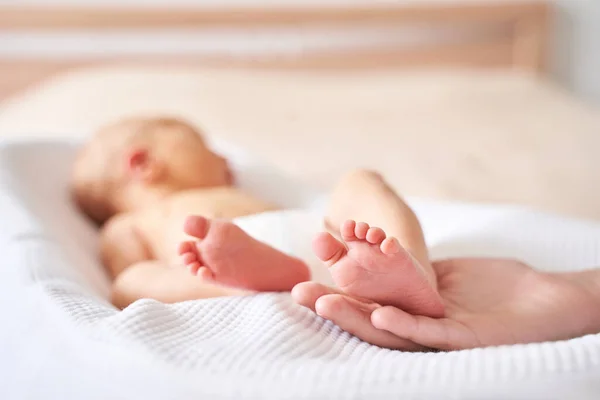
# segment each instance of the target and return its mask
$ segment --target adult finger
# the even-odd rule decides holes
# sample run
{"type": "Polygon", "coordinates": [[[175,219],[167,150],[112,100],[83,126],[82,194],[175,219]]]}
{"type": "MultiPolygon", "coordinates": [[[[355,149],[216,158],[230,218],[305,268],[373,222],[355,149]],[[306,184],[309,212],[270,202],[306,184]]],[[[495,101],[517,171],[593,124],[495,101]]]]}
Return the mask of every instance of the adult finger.
{"type": "MultiPolygon", "coordinates": [[[[314,311],[315,311],[315,304],[318,298],[330,294],[344,294],[339,290],[316,282],[308,281],[297,284],[292,290],[291,295],[295,302],[314,311]]],[[[360,298],[356,298],[360,303],[371,304],[375,304],[373,301],[360,298]]]]}
{"type": "Polygon", "coordinates": [[[373,326],[379,329],[388,331],[399,337],[427,347],[443,350],[451,350],[466,349],[480,347],[481,344],[476,335],[471,329],[458,321],[446,318],[433,318],[410,314],[393,306],[387,306],[376,309],[371,313],[370,320],[373,326]]]}
{"type": "Polygon", "coordinates": [[[393,349],[412,351],[420,351],[427,350],[425,346],[418,345],[408,340],[398,337],[392,333],[384,330],[380,330],[374,327],[371,322],[371,314],[379,305],[373,303],[369,304],[360,302],[350,297],[340,294],[328,294],[318,298],[315,305],[316,313],[320,316],[333,322],[342,329],[365,341],[378,346],[393,349]]]}
{"type": "Polygon", "coordinates": [[[340,292],[332,288],[316,282],[307,281],[309,282],[303,282],[295,285],[291,292],[292,297],[296,303],[315,311],[315,304],[318,298],[330,294],[339,294],[340,292]]]}

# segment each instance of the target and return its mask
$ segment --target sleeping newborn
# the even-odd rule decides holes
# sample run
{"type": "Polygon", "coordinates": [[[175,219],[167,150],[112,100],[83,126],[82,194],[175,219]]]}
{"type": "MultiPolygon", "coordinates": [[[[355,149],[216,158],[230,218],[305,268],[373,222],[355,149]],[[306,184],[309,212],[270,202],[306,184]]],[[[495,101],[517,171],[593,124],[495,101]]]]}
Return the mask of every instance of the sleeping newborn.
{"type": "MultiPolygon", "coordinates": [[[[259,291],[289,291],[299,283],[310,280],[309,269],[303,261],[279,251],[251,237],[231,222],[232,218],[276,210],[277,206],[254,197],[236,188],[226,160],[209,149],[197,129],[182,121],[168,118],[138,118],[124,121],[102,128],[79,153],[73,170],[72,185],[74,199],[83,212],[101,226],[101,259],[113,281],[113,303],[121,308],[140,298],[151,298],[165,302],[172,302],[221,296],[250,294],[259,291]]],[[[326,223],[340,240],[328,233],[319,234],[312,242],[316,255],[328,265],[334,281],[343,292],[357,298],[400,307],[407,311],[434,317],[443,316],[444,310],[418,221],[406,204],[392,191],[378,174],[367,171],[354,171],[343,178],[333,191],[326,223]]],[[[294,294],[299,303],[310,302],[314,294],[308,285],[294,294]]]]}

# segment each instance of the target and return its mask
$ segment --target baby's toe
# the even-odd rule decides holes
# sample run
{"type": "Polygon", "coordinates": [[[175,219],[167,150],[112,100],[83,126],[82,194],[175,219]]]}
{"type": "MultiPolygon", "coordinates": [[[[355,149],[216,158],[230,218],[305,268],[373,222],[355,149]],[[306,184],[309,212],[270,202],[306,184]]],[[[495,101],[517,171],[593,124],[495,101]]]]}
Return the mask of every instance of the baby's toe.
{"type": "Polygon", "coordinates": [[[199,239],[204,239],[208,233],[210,222],[207,218],[201,216],[193,215],[186,218],[184,225],[184,232],[189,235],[199,239]]]}
{"type": "Polygon", "coordinates": [[[214,275],[212,271],[207,267],[206,266],[203,266],[199,267],[196,273],[197,276],[203,280],[214,280],[214,275]]]}
{"type": "Polygon", "coordinates": [[[367,232],[368,232],[369,228],[370,228],[368,224],[364,222],[359,222],[357,223],[356,224],[355,231],[355,235],[357,239],[361,240],[365,240],[367,232]]]}
{"type": "Polygon", "coordinates": [[[197,262],[193,262],[187,265],[189,272],[193,275],[197,275],[201,267],[202,267],[200,263],[196,261],[197,262]]]}
{"type": "Polygon", "coordinates": [[[353,220],[346,220],[340,227],[340,233],[342,238],[347,241],[350,240],[356,240],[355,232],[356,222],[353,220]]]}
{"type": "Polygon", "coordinates": [[[181,258],[182,262],[186,265],[189,265],[195,262],[198,262],[198,258],[196,254],[193,252],[188,252],[183,254],[182,253],[181,258]]]}
{"type": "Polygon", "coordinates": [[[390,255],[398,253],[400,251],[401,247],[398,241],[395,237],[386,237],[388,238],[384,239],[380,246],[380,250],[385,254],[390,255]]]}
{"type": "Polygon", "coordinates": [[[322,232],[324,233],[317,234],[313,241],[313,250],[316,256],[321,260],[325,262],[329,265],[332,265],[337,262],[340,258],[346,254],[346,250],[344,245],[327,232],[322,232]]]}
{"type": "Polygon", "coordinates": [[[183,255],[187,253],[192,252],[195,250],[195,245],[193,241],[184,241],[180,243],[179,243],[177,251],[179,255],[183,255]]]}
{"type": "Polygon", "coordinates": [[[380,244],[386,237],[386,235],[384,231],[380,228],[375,227],[371,227],[367,232],[366,237],[366,239],[369,243],[374,244],[380,244]]]}

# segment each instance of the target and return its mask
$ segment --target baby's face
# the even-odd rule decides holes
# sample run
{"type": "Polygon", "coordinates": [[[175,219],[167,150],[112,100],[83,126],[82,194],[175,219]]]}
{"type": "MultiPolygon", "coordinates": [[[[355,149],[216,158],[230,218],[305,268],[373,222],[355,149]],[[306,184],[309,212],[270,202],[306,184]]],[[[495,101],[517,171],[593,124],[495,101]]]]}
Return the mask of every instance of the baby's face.
{"type": "Polygon", "coordinates": [[[232,175],[227,162],[223,157],[210,150],[199,135],[181,135],[173,134],[162,137],[155,145],[153,150],[160,159],[168,173],[169,185],[176,190],[182,190],[208,187],[227,186],[232,184],[232,175]]]}
{"type": "Polygon", "coordinates": [[[158,193],[162,196],[182,190],[232,185],[232,175],[225,159],[208,149],[199,133],[192,126],[174,119],[156,118],[158,119],[132,119],[103,128],[80,153],[74,166],[72,185],[75,198],[80,207],[98,223],[102,223],[116,213],[129,211],[139,204],[145,204],[158,193]]]}

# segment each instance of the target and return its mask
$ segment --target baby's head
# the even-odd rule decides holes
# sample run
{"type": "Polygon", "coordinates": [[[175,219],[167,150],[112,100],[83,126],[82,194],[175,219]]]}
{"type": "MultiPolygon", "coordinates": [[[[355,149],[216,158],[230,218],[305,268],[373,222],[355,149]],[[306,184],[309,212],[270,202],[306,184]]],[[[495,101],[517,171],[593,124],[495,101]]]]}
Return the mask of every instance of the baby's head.
{"type": "Polygon", "coordinates": [[[178,191],[197,188],[231,185],[231,175],[225,159],[208,149],[198,131],[190,125],[180,120],[169,118],[140,118],[119,122],[102,128],[79,153],[73,169],[72,184],[73,194],[76,202],[84,212],[100,225],[116,213],[132,211],[178,191]]]}

